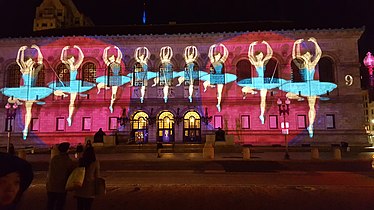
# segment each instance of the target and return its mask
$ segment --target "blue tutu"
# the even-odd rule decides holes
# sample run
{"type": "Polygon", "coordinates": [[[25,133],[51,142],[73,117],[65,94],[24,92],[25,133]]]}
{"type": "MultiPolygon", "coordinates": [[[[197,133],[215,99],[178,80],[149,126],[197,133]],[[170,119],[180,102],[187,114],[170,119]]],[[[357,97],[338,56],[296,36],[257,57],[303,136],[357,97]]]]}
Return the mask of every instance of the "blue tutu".
{"type": "Polygon", "coordinates": [[[125,76],[103,76],[96,78],[96,82],[99,83],[104,83],[105,85],[112,86],[120,86],[125,84],[129,82],[130,82],[131,79],[129,77],[125,76]]]}
{"type": "Polygon", "coordinates": [[[86,82],[87,81],[76,80],[77,72],[78,71],[71,71],[70,74],[70,81],[63,81],[65,82],[58,81],[49,83],[48,86],[54,90],[61,90],[62,92],[75,93],[80,93],[85,92],[93,88],[95,85],[94,83],[86,82]]]}

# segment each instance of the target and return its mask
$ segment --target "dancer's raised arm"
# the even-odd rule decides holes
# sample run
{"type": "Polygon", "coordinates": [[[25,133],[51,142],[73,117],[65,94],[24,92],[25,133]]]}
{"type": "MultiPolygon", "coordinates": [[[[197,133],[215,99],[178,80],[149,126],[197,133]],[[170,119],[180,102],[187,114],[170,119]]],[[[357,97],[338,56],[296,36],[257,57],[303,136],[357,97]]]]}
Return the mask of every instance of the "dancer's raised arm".
{"type": "Polygon", "coordinates": [[[24,62],[24,52],[27,47],[28,46],[24,46],[20,47],[17,54],[16,63],[20,66],[21,72],[22,72],[25,67],[26,69],[26,66],[24,62]]]}
{"type": "Polygon", "coordinates": [[[191,63],[195,61],[198,54],[197,48],[194,46],[187,46],[185,49],[184,53],[184,57],[186,62],[186,64],[191,63]]]}
{"type": "Polygon", "coordinates": [[[66,55],[67,51],[69,48],[69,46],[65,46],[62,50],[60,59],[62,63],[67,64],[68,64],[66,59],[66,55]]]}
{"type": "Polygon", "coordinates": [[[164,63],[170,62],[171,58],[172,58],[173,54],[172,48],[168,46],[164,47],[162,47],[160,53],[161,62],[164,63]]]}
{"type": "Polygon", "coordinates": [[[110,63],[107,56],[108,51],[110,47],[111,46],[109,46],[105,48],[103,54],[103,60],[106,65],[109,65],[110,63]]]}
{"type": "Polygon", "coordinates": [[[76,64],[74,64],[74,65],[77,70],[82,63],[84,58],[84,56],[83,52],[79,46],[75,45],[74,44],[74,48],[78,49],[79,52],[78,57],[76,64]]]}
{"type": "Polygon", "coordinates": [[[320,59],[322,54],[321,48],[319,46],[315,38],[313,37],[309,38],[308,41],[310,41],[314,43],[315,45],[315,57],[313,61],[312,60],[311,64],[312,67],[316,66],[320,59]]]}
{"type": "Polygon", "coordinates": [[[272,59],[273,53],[273,51],[271,47],[266,41],[263,41],[261,42],[267,46],[267,53],[264,59],[263,58],[263,62],[265,62],[269,60],[271,57],[272,59]]]}
{"type": "Polygon", "coordinates": [[[252,64],[253,65],[255,65],[256,61],[256,59],[254,55],[254,45],[258,44],[256,43],[258,42],[252,42],[249,47],[248,53],[248,57],[250,61],[252,64]]]}
{"type": "Polygon", "coordinates": [[[227,47],[226,49],[225,45],[221,44],[219,45],[222,46],[224,50],[223,56],[222,56],[220,60],[221,60],[222,64],[223,63],[225,62],[227,58],[229,53],[228,52],[227,47]]]}
{"type": "Polygon", "coordinates": [[[120,49],[116,46],[113,47],[117,50],[117,56],[116,61],[119,65],[121,63],[122,57],[122,53],[120,49]]]}
{"type": "Polygon", "coordinates": [[[292,55],[293,59],[295,59],[301,57],[300,48],[300,43],[304,41],[303,39],[299,39],[295,41],[293,46],[292,55]]]}
{"type": "Polygon", "coordinates": [[[213,49],[217,46],[215,44],[213,45],[209,48],[208,56],[210,60],[211,63],[215,62],[214,56],[213,53],[214,50],[213,49]]]}
{"type": "Polygon", "coordinates": [[[39,65],[43,64],[43,56],[40,49],[37,45],[33,45],[30,47],[36,49],[38,53],[37,62],[39,65]]]}

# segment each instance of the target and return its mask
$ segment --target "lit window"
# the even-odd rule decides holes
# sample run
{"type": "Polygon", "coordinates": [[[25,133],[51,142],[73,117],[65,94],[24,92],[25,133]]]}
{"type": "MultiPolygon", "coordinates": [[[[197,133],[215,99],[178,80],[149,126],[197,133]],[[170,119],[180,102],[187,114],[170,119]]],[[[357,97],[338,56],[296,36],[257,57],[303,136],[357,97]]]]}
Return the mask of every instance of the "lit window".
{"type": "Polygon", "coordinates": [[[215,115],[214,118],[214,127],[215,129],[219,128],[223,128],[222,125],[223,124],[222,121],[222,116],[220,115],[215,115]]]}
{"type": "Polygon", "coordinates": [[[65,118],[61,117],[58,117],[56,120],[56,130],[59,131],[64,131],[65,129],[65,118]]]}
{"type": "Polygon", "coordinates": [[[117,117],[110,117],[109,120],[109,130],[116,130],[117,128],[117,117]]]}
{"type": "Polygon", "coordinates": [[[39,119],[37,118],[32,118],[31,123],[31,131],[39,131],[39,119]]]}
{"type": "Polygon", "coordinates": [[[329,129],[335,129],[335,115],[331,114],[327,114],[326,117],[326,128],[329,129]]]}
{"type": "Polygon", "coordinates": [[[269,128],[272,129],[277,129],[278,127],[278,116],[276,115],[270,115],[269,118],[269,128]]]}
{"type": "Polygon", "coordinates": [[[298,129],[305,129],[306,127],[306,115],[298,115],[297,117],[297,121],[298,129]]]}
{"type": "Polygon", "coordinates": [[[85,131],[90,131],[91,129],[91,117],[83,117],[83,126],[82,130],[85,131]]]}
{"type": "Polygon", "coordinates": [[[88,62],[84,64],[82,68],[83,74],[82,72],[83,82],[83,86],[89,85],[85,82],[94,83],[96,82],[96,68],[95,64],[91,62],[88,62]]]}
{"type": "Polygon", "coordinates": [[[249,129],[250,127],[250,116],[248,115],[242,115],[241,118],[241,128],[244,129],[249,129]]]}

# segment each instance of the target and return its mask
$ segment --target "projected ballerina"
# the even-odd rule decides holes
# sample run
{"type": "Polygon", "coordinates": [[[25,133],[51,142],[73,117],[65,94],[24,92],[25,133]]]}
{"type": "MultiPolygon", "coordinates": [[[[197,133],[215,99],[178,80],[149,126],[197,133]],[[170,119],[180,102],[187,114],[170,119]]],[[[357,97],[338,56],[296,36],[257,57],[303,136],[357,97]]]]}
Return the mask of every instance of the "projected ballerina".
{"type": "Polygon", "coordinates": [[[163,91],[163,95],[164,101],[166,104],[168,100],[169,87],[172,85],[173,75],[173,68],[171,63],[171,59],[173,55],[173,52],[171,47],[167,46],[161,48],[160,53],[161,65],[158,77],[155,78],[152,87],[157,85],[158,82],[160,85],[164,85],[163,91]]]}
{"type": "Polygon", "coordinates": [[[180,86],[185,80],[189,86],[189,97],[188,95],[189,102],[192,102],[192,99],[194,87],[194,81],[200,77],[203,76],[207,75],[207,73],[202,71],[197,70],[198,67],[195,62],[198,56],[198,51],[196,47],[194,46],[187,46],[184,51],[184,57],[186,64],[185,70],[177,73],[178,77],[179,76],[178,80],[179,84],[176,86],[180,86]]]}
{"type": "Polygon", "coordinates": [[[34,102],[41,105],[46,103],[39,100],[48,96],[52,93],[52,89],[45,87],[36,87],[37,80],[39,71],[43,68],[43,56],[40,49],[37,45],[32,45],[31,48],[36,50],[37,54],[37,61],[30,57],[25,60],[25,51],[27,48],[27,46],[23,46],[19,48],[17,55],[16,62],[19,66],[22,74],[23,85],[19,87],[4,88],[0,91],[5,95],[12,98],[15,103],[21,104],[23,103],[18,101],[24,101],[26,109],[25,120],[25,126],[22,132],[24,141],[27,137],[29,128],[32,116],[32,106],[34,102]]]}
{"type": "Polygon", "coordinates": [[[236,80],[236,75],[228,73],[224,73],[225,69],[224,64],[228,56],[228,51],[224,44],[215,44],[210,47],[208,55],[211,63],[210,70],[210,74],[201,77],[201,80],[205,81],[203,84],[204,88],[204,92],[206,91],[208,86],[213,87],[217,86],[217,104],[216,106],[219,112],[221,111],[221,107],[222,93],[224,85],[235,80],[236,80]],[[221,51],[223,51],[223,55],[222,53],[221,51]]]}
{"type": "MultiPolygon", "coordinates": [[[[76,45],[72,47],[78,50],[78,58],[76,61],[74,56],[72,55],[67,56],[67,52],[70,47],[66,45],[62,50],[60,59],[62,63],[66,65],[69,71],[70,75],[70,81],[66,82],[58,81],[50,83],[49,87],[55,89],[54,94],[59,95],[63,94],[63,96],[68,96],[64,93],[70,93],[69,115],[67,119],[68,126],[71,126],[72,122],[72,117],[75,108],[74,103],[78,93],[82,93],[87,91],[91,89],[95,86],[93,83],[79,80],[76,79],[78,73],[78,69],[82,63],[84,58],[84,55],[80,47],[76,45]]],[[[80,94],[83,96],[85,94],[80,94]]]]}
{"type": "Polygon", "coordinates": [[[308,116],[309,120],[309,125],[307,129],[311,139],[313,136],[313,126],[315,119],[316,114],[315,105],[316,100],[319,96],[331,91],[337,87],[335,83],[323,82],[314,79],[315,67],[318,63],[319,59],[321,58],[322,52],[315,38],[312,37],[307,40],[314,44],[315,48],[315,54],[314,56],[308,51],[301,55],[301,49],[300,44],[305,40],[299,39],[294,42],[292,53],[293,60],[295,64],[299,69],[302,81],[303,82],[293,82],[284,84],[279,88],[283,91],[288,92],[286,97],[294,98],[297,94],[303,97],[307,97],[309,108],[308,116]]]}
{"type": "Polygon", "coordinates": [[[140,90],[141,94],[140,101],[142,104],[144,101],[146,87],[149,79],[156,77],[156,73],[154,72],[149,72],[148,69],[148,60],[150,56],[150,53],[147,47],[139,47],[135,50],[135,54],[134,56],[137,62],[134,67],[134,70],[132,74],[131,74],[127,76],[132,77],[132,85],[136,87],[141,87],[140,90]]]}
{"type": "Polygon", "coordinates": [[[121,64],[122,54],[120,50],[117,46],[114,46],[117,52],[117,59],[113,54],[108,57],[108,51],[111,47],[109,46],[104,49],[103,55],[103,59],[108,68],[107,75],[108,76],[103,76],[99,77],[96,79],[98,91],[97,95],[98,94],[100,93],[100,89],[104,87],[107,89],[112,88],[111,102],[110,103],[109,109],[112,114],[113,112],[113,104],[116,99],[116,95],[118,87],[119,86],[121,86],[130,81],[130,78],[126,76],[120,76],[121,70],[121,64]]]}
{"type": "MultiPolygon", "coordinates": [[[[267,49],[266,55],[264,56],[263,52],[259,51],[254,54],[254,48],[259,42],[252,42],[249,47],[248,56],[249,60],[253,66],[255,66],[257,74],[257,77],[244,79],[238,82],[238,85],[244,87],[251,89],[259,90],[261,99],[260,106],[260,113],[259,118],[263,125],[265,120],[264,118],[264,114],[266,106],[266,101],[267,91],[270,89],[276,88],[280,86],[280,84],[284,83],[285,81],[281,79],[277,78],[265,78],[264,74],[266,69],[267,62],[271,59],[273,55],[273,51],[270,45],[266,41],[262,41],[261,44],[265,44],[267,49]]],[[[276,70],[274,67],[273,77],[276,70]]]]}

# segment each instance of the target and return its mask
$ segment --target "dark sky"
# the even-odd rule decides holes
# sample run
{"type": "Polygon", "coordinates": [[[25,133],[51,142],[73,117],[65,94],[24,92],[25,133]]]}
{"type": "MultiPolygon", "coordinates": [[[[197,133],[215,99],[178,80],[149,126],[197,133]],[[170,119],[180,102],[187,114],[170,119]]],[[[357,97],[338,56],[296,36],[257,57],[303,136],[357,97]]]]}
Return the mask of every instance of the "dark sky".
{"type": "MultiPolygon", "coordinates": [[[[217,0],[146,0],[147,24],[166,24],[171,21],[179,23],[192,23],[223,22],[241,21],[274,20],[294,21],[301,24],[306,28],[327,27],[336,28],[359,27],[366,26],[366,31],[360,42],[360,47],[361,51],[374,51],[374,0],[263,0],[220,0],[226,3],[222,4],[217,0]]],[[[96,25],[127,25],[142,24],[143,0],[73,0],[79,11],[90,17],[96,25]]],[[[1,29],[0,34],[17,34],[30,33],[32,30],[33,22],[36,7],[41,4],[42,0],[0,0],[1,9],[0,18],[1,29]]]]}

